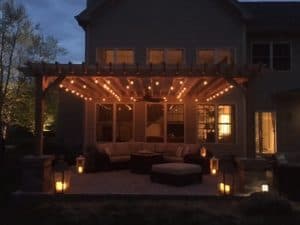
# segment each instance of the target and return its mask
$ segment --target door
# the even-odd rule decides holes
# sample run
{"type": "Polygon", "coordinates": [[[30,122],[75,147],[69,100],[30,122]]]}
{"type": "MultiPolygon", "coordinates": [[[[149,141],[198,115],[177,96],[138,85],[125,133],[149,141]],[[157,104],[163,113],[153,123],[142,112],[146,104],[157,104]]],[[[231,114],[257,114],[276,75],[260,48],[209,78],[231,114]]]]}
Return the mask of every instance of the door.
{"type": "Polygon", "coordinates": [[[275,112],[256,112],[255,115],[255,131],[256,153],[259,154],[275,154],[277,150],[276,135],[276,116],[275,112]]]}

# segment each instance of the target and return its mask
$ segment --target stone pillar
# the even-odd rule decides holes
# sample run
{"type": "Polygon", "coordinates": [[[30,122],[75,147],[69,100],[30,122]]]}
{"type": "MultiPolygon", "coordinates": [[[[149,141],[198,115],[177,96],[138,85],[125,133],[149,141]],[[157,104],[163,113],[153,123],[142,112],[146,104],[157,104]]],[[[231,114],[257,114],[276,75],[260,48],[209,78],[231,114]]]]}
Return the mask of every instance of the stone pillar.
{"type": "Polygon", "coordinates": [[[25,156],[22,162],[22,188],[21,186],[22,191],[27,192],[42,192],[46,193],[54,191],[53,190],[53,182],[52,163],[54,159],[54,156],[46,155],[42,155],[44,156],[25,156]]]}

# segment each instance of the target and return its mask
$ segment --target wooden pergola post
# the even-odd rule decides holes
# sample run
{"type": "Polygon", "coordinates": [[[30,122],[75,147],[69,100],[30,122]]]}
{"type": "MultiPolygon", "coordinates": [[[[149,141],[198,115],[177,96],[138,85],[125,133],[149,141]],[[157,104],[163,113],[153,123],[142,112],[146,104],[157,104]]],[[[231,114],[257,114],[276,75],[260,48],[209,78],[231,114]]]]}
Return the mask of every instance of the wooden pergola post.
{"type": "Polygon", "coordinates": [[[44,96],[44,78],[41,74],[35,77],[35,151],[37,156],[42,156],[43,154],[43,117],[45,105],[44,96]]]}

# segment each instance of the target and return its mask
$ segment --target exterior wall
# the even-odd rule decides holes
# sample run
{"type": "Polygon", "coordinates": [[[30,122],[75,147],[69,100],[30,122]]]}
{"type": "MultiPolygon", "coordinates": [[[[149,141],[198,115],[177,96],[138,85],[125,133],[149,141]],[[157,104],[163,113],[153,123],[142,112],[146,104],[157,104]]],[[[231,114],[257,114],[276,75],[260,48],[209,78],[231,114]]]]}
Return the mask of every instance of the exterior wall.
{"type": "MultiPolygon", "coordinates": [[[[254,42],[262,42],[279,41],[290,42],[291,46],[291,71],[287,72],[266,71],[260,76],[256,78],[251,82],[249,87],[250,95],[249,103],[251,108],[251,113],[258,111],[275,111],[277,116],[277,148],[279,152],[292,151],[292,146],[296,147],[295,143],[299,140],[297,136],[293,135],[293,131],[299,129],[299,124],[283,115],[296,112],[292,108],[298,109],[300,101],[294,101],[286,105],[276,101],[275,94],[282,93],[291,90],[299,89],[300,85],[300,64],[298,63],[300,60],[300,38],[296,38],[291,36],[278,35],[274,35],[271,37],[262,37],[257,35],[255,36],[249,36],[248,45],[249,53],[251,50],[251,44],[254,42]]],[[[249,54],[249,63],[251,58],[249,54]]],[[[296,122],[297,120],[295,116],[296,122]]]]}
{"type": "Polygon", "coordinates": [[[94,15],[94,17],[87,29],[87,61],[90,63],[95,63],[96,57],[96,48],[134,48],[136,55],[136,62],[141,64],[146,62],[146,48],[173,48],[184,48],[186,53],[186,61],[188,65],[195,61],[196,51],[197,48],[235,48],[236,54],[236,59],[238,63],[243,63],[245,50],[244,45],[245,32],[245,27],[238,15],[236,9],[224,2],[215,0],[188,1],[178,0],[167,1],[155,0],[149,1],[130,0],[126,1],[119,1],[104,10],[99,9],[94,15]]]}

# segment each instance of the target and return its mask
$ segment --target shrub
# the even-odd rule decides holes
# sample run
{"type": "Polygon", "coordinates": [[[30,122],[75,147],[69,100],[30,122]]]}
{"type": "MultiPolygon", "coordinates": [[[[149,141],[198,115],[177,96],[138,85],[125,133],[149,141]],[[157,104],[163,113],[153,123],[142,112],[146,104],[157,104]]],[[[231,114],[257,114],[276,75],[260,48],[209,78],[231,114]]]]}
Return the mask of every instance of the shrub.
{"type": "Polygon", "coordinates": [[[261,193],[254,193],[248,198],[244,200],[240,203],[239,207],[242,213],[246,215],[265,215],[263,216],[270,215],[284,215],[292,213],[292,208],[289,201],[286,199],[277,195],[269,193],[265,193],[259,192],[261,193]]]}

